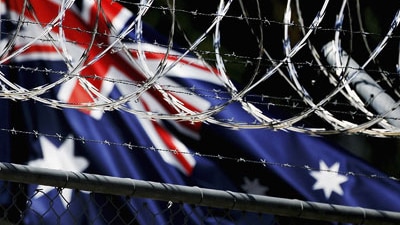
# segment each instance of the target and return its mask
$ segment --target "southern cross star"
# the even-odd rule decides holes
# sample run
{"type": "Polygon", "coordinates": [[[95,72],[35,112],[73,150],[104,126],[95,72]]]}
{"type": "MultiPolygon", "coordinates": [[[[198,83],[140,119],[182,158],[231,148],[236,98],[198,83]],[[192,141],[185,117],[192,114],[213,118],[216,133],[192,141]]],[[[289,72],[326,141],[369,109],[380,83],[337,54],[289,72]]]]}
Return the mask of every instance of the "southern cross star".
{"type": "Polygon", "coordinates": [[[328,167],[324,161],[320,160],[319,164],[320,170],[318,171],[314,171],[310,172],[310,174],[316,181],[313,186],[313,190],[318,190],[322,189],[327,200],[328,199],[329,199],[332,193],[334,192],[342,196],[343,194],[343,190],[341,186],[341,184],[347,181],[348,177],[345,176],[338,173],[340,165],[339,162],[334,163],[331,167],[328,167]]]}
{"type": "MultiPolygon", "coordinates": [[[[30,161],[27,165],[34,166],[44,168],[64,170],[75,172],[82,172],[88,167],[89,163],[87,159],[83,157],[76,157],[74,154],[74,141],[71,137],[67,137],[65,140],[58,148],[51,142],[45,137],[39,137],[40,144],[43,154],[43,158],[30,161]]],[[[63,195],[62,202],[65,206],[71,201],[72,195],[73,190],[69,189],[63,189],[63,195]]],[[[39,198],[55,188],[52,187],[40,185],[37,188],[43,190],[43,192],[38,192],[33,198],[39,198]]]]}
{"type": "Polygon", "coordinates": [[[241,187],[246,193],[260,195],[265,195],[265,192],[269,190],[269,188],[260,184],[259,179],[250,180],[248,177],[244,177],[244,184],[241,185],[241,187]]]}

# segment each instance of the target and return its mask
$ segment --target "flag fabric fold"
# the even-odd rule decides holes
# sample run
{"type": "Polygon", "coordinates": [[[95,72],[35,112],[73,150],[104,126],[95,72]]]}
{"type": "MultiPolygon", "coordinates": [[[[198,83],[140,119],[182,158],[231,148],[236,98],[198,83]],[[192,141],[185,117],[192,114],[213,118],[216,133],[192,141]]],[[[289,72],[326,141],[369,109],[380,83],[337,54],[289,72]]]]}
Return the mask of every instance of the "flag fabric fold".
{"type": "MultiPolygon", "coordinates": [[[[109,0],[96,1],[78,0],[71,5],[49,0],[11,1],[1,0],[2,18],[8,18],[1,25],[8,35],[1,34],[1,47],[8,50],[2,54],[1,76],[18,85],[20,92],[28,90],[38,94],[36,100],[27,100],[28,94],[21,94],[22,101],[11,102],[1,99],[1,127],[3,131],[0,137],[3,146],[0,160],[15,162],[10,151],[22,151],[19,160],[29,165],[153,181],[292,198],[385,210],[400,211],[400,184],[396,180],[371,178],[385,175],[338,147],[319,138],[297,133],[262,129],[252,130],[232,130],[213,124],[187,121],[148,119],[149,112],[161,115],[178,115],[182,110],[199,113],[224,104],[224,99],[231,99],[219,72],[199,59],[188,54],[181,58],[183,51],[175,48],[169,49],[168,40],[137,19],[134,14],[116,2],[109,0]],[[28,132],[32,135],[16,135],[23,140],[11,142],[11,129],[28,132]],[[66,105],[63,109],[50,107],[51,102],[66,105]],[[117,110],[109,110],[108,106],[116,102],[117,110]],[[25,23],[20,27],[16,22],[22,17],[25,23]],[[62,10],[66,10],[63,18],[57,18],[62,10]],[[11,39],[13,48],[5,48],[11,39]],[[101,103],[105,108],[90,106],[101,103]],[[18,37],[14,39],[13,32],[18,32],[18,37]],[[129,98],[135,101],[123,101],[129,98]]],[[[209,215],[203,208],[193,209],[186,205],[171,221],[168,214],[154,217],[154,212],[164,212],[166,204],[144,199],[114,199],[113,204],[123,204],[121,216],[111,209],[112,204],[102,197],[96,198],[96,204],[90,204],[90,193],[66,189],[58,190],[43,186],[29,185],[28,194],[32,199],[24,216],[25,224],[35,224],[39,221],[51,223],[58,220],[61,224],[104,224],[111,221],[116,224],[133,217],[140,224],[164,224],[168,222],[192,224],[250,224],[255,221],[265,224],[274,224],[274,216],[250,214],[244,218],[239,213],[227,218],[209,215]],[[99,205],[105,214],[99,218],[99,205]],[[62,199],[57,191],[62,191],[62,199]],[[49,212],[49,204],[54,209],[49,212]]],[[[254,122],[254,117],[246,112],[238,102],[234,102],[215,115],[218,120],[233,119],[244,122],[254,122]]],[[[1,193],[0,204],[6,204],[8,196],[1,193]]],[[[3,91],[14,88],[1,81],[3,91]]]]}
{"type": "MultiPolygon", "coordinates": [[[[228,156],[246,155],[242,157],[257,162],[261,165],[265,166],[275,174],[266,176],[261,173],[253,172],[253,179],[263,180],[266,186],[270,187],[268,194],[282,196],[281,189],[282,183],[275,184],[278,179],[268,179],[275,176],[284,181],[290,187],[289,191],[296,194],[291,197],[296,198],[298,194],[307,200],[334,204],[394,211],[400,210],[397,200],[400,196],[398,191],[399,183],[396,178],[392,178],[371,166],[366,162],[336,145],[325,140],[321,137],[312,137],[307,135],[282,131],[262,130],[231,130],[220,127],[214,127],[206,125],[202,132],[206,133],[204,143],[226,139],[230,140],[225,147],[229,149],[228,156]]],[[[238,105],[231,105],[223,112],[235,111],[238,118],[248,118],[245,112],[241,115],[238,105]]],[[[221,113],[221,118],[229,118],[230,113],[221,113]]],[[[226,169],[227,166],[220,166],[226,169]]]]}

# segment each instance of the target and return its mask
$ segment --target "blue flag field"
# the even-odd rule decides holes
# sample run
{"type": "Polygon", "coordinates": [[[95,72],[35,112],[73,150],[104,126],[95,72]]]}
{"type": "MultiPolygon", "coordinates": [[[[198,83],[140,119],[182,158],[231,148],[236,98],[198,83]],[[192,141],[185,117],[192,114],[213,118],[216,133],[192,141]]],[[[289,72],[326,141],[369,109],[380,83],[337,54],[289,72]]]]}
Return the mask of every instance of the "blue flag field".
{"type": "MultiPolygon", "coordinates": [[[[21,98],[14,101],[5,98],[0,100],[0,161],[25,164],[31,166],[97,174],[232,191],[383,210],[400,211],[400,184],[396,179],[382,178],[387,176],[364,161],[325,139],[287,131],[275,131],[267,129],[231,129],[212,123],[184,120],[150,118],[152,114],[165,115],[177,115],[184,110],[198,113],[207,112],[226,103],[224,99],[231,99],[224,75],[200,59],[172,45],[152,28],[138,20],[132,12],[112,0],[95,1],[85,0],[76,1],[71,5],[60,5],[65,1],[42,0],[29,1],[29,8],[23,0],[9,1],[1,0],[1,38],[0,47],[8,50],[3,53],[0,68],[2,79],[0,83],[2,92],[20,90],[21,98]],[[17,24],[19,15],[24,15],[24,24],[17,24]],[[64,18],[57,18],[59,11],[65,9],[64,18]],[[112,103],[118,107],[114,110],[107,109],[112,103]],[[51,107],[53,102],[66,107],[51,107]],[[35,94],[30,96],[23,92],[28,90],[35,94]],[[147,82],[153,86],[140,85],[147,82]],[[123,39],[118,40],[118,35],[123,35],[123,39]],[[12,86],[7,80],[17,85],[12,86]]],[[[111,206],[104,203],[100,218],[98,209],[106,199],[99,198],[96,205],[90,201],[90,193],[67,189],[63,189],[61,199],[56,189],[40,185],[27,185],[27,195],[32,200],[23,218],[24,224],[53,224],[56,220],[63,224],[105,224],[110,221],[114,224],[121,224],[124,218],[134,217],[138,224],[146,224],[149,220],[156,224],[167,224],[171,219],[167,213],[153,218],[152,212],[162,212],[166,204],[146,199],[129,199],[129,204],[135,207],[124,210],[116,222],[112,220],[116,215],[111,206]],[[141,209],[145,204],[147,208],[136,215],[132,208],[141,209]]],[[[210,215],[202,207],[194,210],[186,205],[179,213],[192,215],[186,219],[182,216],[173,216],[173,224],[249,224],[253,221],[265,224],[276,224],[276,218],[272,215],[262,216],[250,213],[245,217],[234,214],[228,219],[210,215]]],[[[232,102],[214,116],[215,120],[226,121],[233,119],[245,123],[251,123],[256,119],[244,109],[240,102],[232,102]]],[[[9,193],[2,191],[0,195],[0,205],[6,205],[11,203],[9,193]]],[[[125,198],[115,199],[114,205],[124,205],[125,198]]]]}

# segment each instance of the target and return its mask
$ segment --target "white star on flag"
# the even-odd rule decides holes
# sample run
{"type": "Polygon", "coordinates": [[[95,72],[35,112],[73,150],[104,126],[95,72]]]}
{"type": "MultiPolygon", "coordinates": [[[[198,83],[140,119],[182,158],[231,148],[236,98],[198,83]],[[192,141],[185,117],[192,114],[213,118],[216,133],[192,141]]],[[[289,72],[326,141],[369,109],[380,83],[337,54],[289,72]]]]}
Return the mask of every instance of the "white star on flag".
{"type": "MultiPolygon", "coordinates": [[[[74,141],[69,135],[62,144],[58,148],[51,142],[45,137],[39,137],[40,144],[43,154],[43,158],[30,161],[28,165],[37,167],[53,169],[65,170],[75,172],[82,172],[88,167],[89,163],[87,159],[83,157],[76,157],[74,154],[74,141]]],[[[63,195],[62,202],[65,207],[71,201],[73,189],[63,189],[63,195]]],[[[39,193],[33,197],[35,198],[39,198],[50,191],[54,189],[53,187],[40,185],[36,188],[43,190],[43,192],[37,192],[39,193]]]]}
{"type": "Polygon", "coordinates": [[[257,178],[251,181],[248,177],[244,177],[244,184],[241,185],[241,187],[246,193],[260,195],[265,195],[265,192],[269,190],[269,188],[260,184],[259,179],[257,179],[257,178]]]}
{"type": "Polygon", "coordinates": [[[342,196],[343,194],[343,190],[341,186],[341,184],[347,181],[348,179],[347,177],[338,173],[340,165],[339,162],[334,163],[331,167],[328,167],[324,161],[320,160],[319,164],[320,170],[321,171],[314,171],[310,172],[310,174],[316,181],[313,186],[313,190],[318,190],[322,189],[327,200],[328,199],[329,199],[332,193],[333,192],[334,192],[342,196]]]}

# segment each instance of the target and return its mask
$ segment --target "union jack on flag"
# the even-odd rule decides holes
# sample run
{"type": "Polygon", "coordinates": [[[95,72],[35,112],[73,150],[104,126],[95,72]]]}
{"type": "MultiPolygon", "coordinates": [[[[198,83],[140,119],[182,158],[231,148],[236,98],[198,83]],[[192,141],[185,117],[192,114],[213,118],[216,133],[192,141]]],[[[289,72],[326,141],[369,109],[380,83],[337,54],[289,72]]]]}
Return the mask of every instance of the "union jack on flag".
{"type": "MultiPolygon", "coordinates": [[[[80,106],[80,110],[96,119],[100,120],[105,110],[124,109],[142,116],[140,122],[156,149],[170,149],[175,150],[173,154],[167,151],[161,151],[162,158],[168,163],[177,167],[185,174],[190,175],[196,162],[192,154],[181,154],[190,152],[163,124],[156,120],[149,120],[145,117],[158,114],[167,116],[202,112],[210,108],[211,104],[207,99],[193,92],[193,88],[196,82],[206,82],[216,85],[222,85],[218,71],[212,68],[199,59],[177,51],[161,44],[155,45],[153,40],[146,36],[146,30],[141,21],[136,20],[131,12],[119,4],[110,0],[94,1],[75,1],[73,5],[68,5],[68,1],[34,0],[32,1],[13,1],[7,3],[7,8],[17,15],[24,15],[24,25],[19,32],[22,38],[17,38],[14,46],[10,53],[20,51],[14,61],[44,60],[57,61],[65,61],[68,68],[65,81],[60,83],[57,98],[58,102],[74,108],[80,106]],[[111,97],[110,93],[115,87],[119,92],[121,96],[111,97]],[[173,91],[178,88],[182,91],[173,91]],[[126,31],[131,28],[131,32],[126,31]]],[[[197,139],[201,122],[178,122],[171,119],[168,123],[181,133],[197,139]]]]}
{"type": "MultiPolygon", "coordinates": [[[[397,180],[344,175],[343,171],[349,171],[353,174],[371,174],[377,177],[386,177],[383,173],[341,148],[323,139],[302,134],[264,129],[249,129],[231,130],[214,123],[203,123],[198,120],[239,121],[248,124],[258,120],[240,102],[233,101],[226,104],[234,87],[224,73],[190,54],[191,48],[180,48],[173,43],[173,39],[165,39],[141,20],[151,6],[145,1],[130,4],[137,7],[134,13],[112,0],[1,0],[0,80],[1,98],[0,122],[1,160],[12,162],[22,162],[33,166],[146,180],[290,198],[383,210],[400,211],[400,185],[397,180]],[[16,129],[30,135],[12,135],[16,129]],[[219,106],[224,109],[213,114],[219,106]],[[8,101],[7,97],[18,101],[8,101]]],[[[166,212],[164,204],[148,199],[120,199],[110,203],[103,197],[97,196],[95,204],[89,193],[62,189],[62,199],[56,189],[31,184],[26,195],[30,199],[29,204],[19,207],[27,209],[22,216],[25,225],[58,221],[62,224],[105,224],[109,222],[120,224],[131,219],[140,224],[147,224],[149,220],[157,224],[171,223],[176,224],[273,224],[276,217],[251,213],[232,212],[227,216],[225,211],[211,215],[208,209],[172,205],[171,211],[166,212]],[[115,212],[115,205],[121,205],[121,212],[115,212]]],[[[0,192],[0,206],[13,203],[7,193],[0,192]]],[[[260,107],[263,113],[273,113],[260,107]]]]}
{"type": "MultiPolygon", "coordinates": [[[[238,190],[236,186],[215,163],[206,158],[196,157],[190,145],[181,140],[185,139],[200,141],[200,130],[203,124],[196,119],[177,121],[178,115],[189,117],[205,111],[222,100],[210,98],[209,90],[218,90],[223,87],[220,72],[187,52],[178,50],[140,20],[138,16],[112,0],[93,1],[89,0],[64,1],[50,0],[11,1],[1,0],[2,26],[1,82],[3,88],[11,93],[21,93],[14,98],[33,101],[22,101],[15,106],[17,124],[24,124],[18,129],[56,135],[60,138],[51,138],[45,135],[10,144],[3,156],[14,148],[28,148],[27,155],[20,154],[21,159],[5,159],[12,162],[24,160],[27,165],[42,167],[178,184],[187,184],[220,189],[238,190]],[[17,147],[25,142],[27,146],[17,147]]],[[[63,190],[63,198],[58,197],[57,191],[41,185],[30,185],[27,195],[33,199],[23,217],[26,224],[35,224],[39,221],[52,223],[60,220],[62,224],[85,223],[102,224],[112,220],[116,223],[132,219],[143,225],[152,219],[157,224],[162,224],[172,219],[163,214],[153,218],[155,213],[163,211],[166,205],[147,199],[130,199],[128,204],[121,197],[121,205],[129,205],[127,216],[113,210],[114,204],[100,203],[92,204],[88,193],[63,190]],[[104,212],[100,218],[97,204],[105,204],[101,207],[104,212]],[[144,207],[149,209],[136,216],[136,211],[144,207]],[[80,199],[86,199],[84,205],[80,199]]],[[[202,224],[205,220],[216,221],[217,216],[209,217],[203,209],[194,209],[185,205],[181,214],[193,214],[190,218],[190,224],[202,224]]],[[[14,119],[7,114],[5,124],[15,125],[14,119]]],[[[176,215],[174,221],[180,225],[186,217],[176,215]]],[[[142,13],[145,7],[138,4],[138,14],[142,13]]],[[[272,221],[270,216],[266,216],[264,221],[272,221]]],[[[106,201],[98,196],[99,202],[106,201]]],[[[5,137],[4,142],[10,140],[5,137]]]]}

